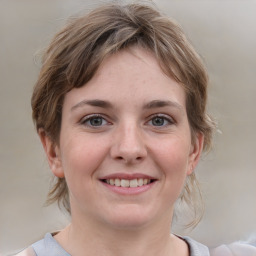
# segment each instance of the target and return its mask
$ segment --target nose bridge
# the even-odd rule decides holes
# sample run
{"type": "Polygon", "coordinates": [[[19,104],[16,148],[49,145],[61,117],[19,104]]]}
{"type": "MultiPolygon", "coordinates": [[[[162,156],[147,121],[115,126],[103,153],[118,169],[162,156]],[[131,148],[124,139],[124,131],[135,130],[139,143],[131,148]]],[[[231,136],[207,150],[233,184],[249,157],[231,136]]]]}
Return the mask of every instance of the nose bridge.
{"type": "Polygon", "coordinates": [[[116,159],[121,160],[127,163],[131,163],[135,161],[136,162],[143,159],[146,155],[147,154],[146,147],[144,143],[143,134],[141,128],[136,122],[131,120],[127,120],[127,121],[120,124],[117,128],[111,152],[112,152],[112,157],[116,159]]]}

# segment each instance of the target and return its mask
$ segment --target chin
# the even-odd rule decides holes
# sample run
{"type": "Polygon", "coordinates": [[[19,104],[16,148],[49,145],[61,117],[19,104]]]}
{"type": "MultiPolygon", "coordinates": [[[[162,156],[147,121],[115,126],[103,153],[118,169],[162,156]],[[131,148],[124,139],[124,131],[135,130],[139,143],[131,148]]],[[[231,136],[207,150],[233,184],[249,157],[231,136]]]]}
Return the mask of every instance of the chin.
{"type": "Polygon", "coordinates": [[[124,218],[120,218],[115,220],[110,223],[113,228],[121,230],[137,230],[141,229],[149,224],[149,221],[145,220],[146,219],[142,219],[128,218],[130,219],[124,218]]]}
{"type": "Polygon", "coordinates": [[[125,210],[112,212],[110,217],[107,222],[112,226],[118,229],[131,230],[143,228],[151,223],[155,218],[154,214],[145,211],[145,209],[139,209],[135,207],[129,207],[129,208],[125,210]]]}

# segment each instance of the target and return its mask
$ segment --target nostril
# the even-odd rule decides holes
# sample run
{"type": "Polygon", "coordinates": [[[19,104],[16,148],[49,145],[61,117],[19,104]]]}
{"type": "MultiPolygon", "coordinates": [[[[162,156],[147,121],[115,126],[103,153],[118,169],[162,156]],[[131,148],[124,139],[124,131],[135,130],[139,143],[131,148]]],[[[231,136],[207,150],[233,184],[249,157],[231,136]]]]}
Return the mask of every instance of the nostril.
{"type": "Polygon", "coordinates": [[[126,157],[118,156],[114,158],[116,159],[116,160],[124,162],[126,164],[128,164],[133,162],[135,162],[133,163],[138,162],[143,160],[143,157],[140,156],[136,157],[126,157]]]}
{"type": "Polygon", "coordinates": [[[122,144],[120,145],[117,143],[112,146],[110,153],[111,158],[121,162],[121,161],[127,164],[136,163],[143,161],[145,158],[147,154],[147,152],[145,148],[143,147],[139,147],[135,145],[126,145],[122,144]]]}

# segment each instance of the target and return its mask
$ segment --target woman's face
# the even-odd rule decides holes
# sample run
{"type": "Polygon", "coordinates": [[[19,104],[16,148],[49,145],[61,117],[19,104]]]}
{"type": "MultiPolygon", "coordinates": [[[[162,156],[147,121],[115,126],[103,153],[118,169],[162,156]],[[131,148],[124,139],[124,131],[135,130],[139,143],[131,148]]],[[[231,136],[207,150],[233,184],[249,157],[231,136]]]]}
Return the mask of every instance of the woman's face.
{"type": "Polygon", "coordinates": [[[124,50],[106,59],[92,79],[83,87],[71,90],[64,99],[59,146],[54,149],[55,155],[50,162],[52,169],[56,176],[61,177],[65,176],[69,188],[72,216],[78,216],[97,223],[120,228],[132,228],[164,221],[171,221],[174,203],[182,191],[186,177],[190,174],[195,166],[201,151],[203,140],[202,136],[198,136],[194,145],[191,144],[191,135],[186,110],[184,89],[176,82],[163,73],[154,57],[144,50],[135,47],[129,50],[124,50]]]}

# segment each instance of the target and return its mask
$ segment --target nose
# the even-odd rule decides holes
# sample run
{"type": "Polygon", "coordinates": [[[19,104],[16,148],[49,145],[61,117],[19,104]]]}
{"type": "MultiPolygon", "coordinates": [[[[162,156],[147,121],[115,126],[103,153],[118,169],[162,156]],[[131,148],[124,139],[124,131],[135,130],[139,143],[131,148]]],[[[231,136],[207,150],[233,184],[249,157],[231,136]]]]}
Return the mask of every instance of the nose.
{"type": "Polygon", "coordinates": [[[145,140],[143,139],[142,132],[138,126],[134,124],[134,125],[129,124],[131,125],[124,125],[116,129],[114,138],[112,142],[113,143],[111,149],[110,153],[112,158],[126,164],[135,164],[141,162],[147,155],[147,151],[145,143],[145,140]]]}

